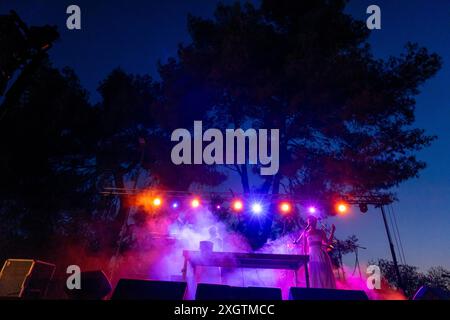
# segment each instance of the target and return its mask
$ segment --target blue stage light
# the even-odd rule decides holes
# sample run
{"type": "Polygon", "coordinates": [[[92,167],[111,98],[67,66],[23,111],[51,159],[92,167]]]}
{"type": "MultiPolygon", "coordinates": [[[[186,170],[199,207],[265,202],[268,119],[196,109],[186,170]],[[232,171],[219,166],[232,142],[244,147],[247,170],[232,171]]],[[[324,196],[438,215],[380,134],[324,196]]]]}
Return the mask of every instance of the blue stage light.
{"type": "Polygon", "coordinates": [[[253,203],[251,207],[252,212],[257,215],[261,214],[263,210],[263,206],[259,203],[253,203]]]}
{"type": "Polygon", "coordinates": [[[317,208],[315,206],[311,206],[308,208],[308,212],[311,214],[313,214],[317,213],[317,208]]]}

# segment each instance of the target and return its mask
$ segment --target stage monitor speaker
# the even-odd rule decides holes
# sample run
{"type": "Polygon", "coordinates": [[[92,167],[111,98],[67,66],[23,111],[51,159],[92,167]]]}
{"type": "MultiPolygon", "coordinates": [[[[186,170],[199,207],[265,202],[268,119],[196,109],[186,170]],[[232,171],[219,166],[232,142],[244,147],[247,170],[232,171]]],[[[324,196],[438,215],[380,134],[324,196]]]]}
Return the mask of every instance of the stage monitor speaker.
{"type": "Polygon", "coordinates": [[[93,271],[81,272],[81,289],[77,289],[69,290],[65,283],[64,285],[65,291],[70,300],[101,300],[107,296],[111,291],[112,287],[107,277],[104,272],[100,270],[93,271]]]}
{"type": "Polygon", "coordinates": [[[6,260],[0,273],[0,298],[14,298],[37,299],[43,298],[46,295],[48,286],[53,277],[55,270],[55,265],[36,260],[16,259],[10,259],[6,260]]]}
{"type": "Polygon", "coordinates": [[[234,287],[226,285],[204,284],[198,284],[197,287],[195,299],[200,301],[217,300],[233,300],[240,301],[238,300],[255,301],[264,300],[269,301],[282,300],[282,294],[281,289],[277,288],[253,287],[234,287]]]}
{"type": "Polygon", "coordinates": [[[282,300],[282,292],[280,288],[260,287],[232,287],[231,290],[232,299],[236,300],[257,301],[275,301],[282,300]]]}
{"type": "Polygon", "coordinates": [[[206,301],[229,300],[233,300],[232,289],[229,285],[222,285],[208,284],[198,283],[197,288],[195,296],[195,300],[206,301]]]}
{"type": "Polygon", "coordinates": [[[425,286],[422,286],[415,294],[413,298],[413,300],[450,300],[450,293],[443,290],[439,288],[433,288],[425,286]]]}
{"type": "Polygon", "coordinates": [[[305,288],[291,287],[289,294],[289,300],[333,300],[342,301],[346,300],[351,301],[359,301],[368,300],[368,296],[364,291],[348,290],[325,289],[311,288],[305,288]]]}
{"type": "Polygon", "coordinates": [[[128,279],[121,279],[118,283],[110,300],[167,300],[174,301],[183,300],[186,290],[187,285],[186,282],[153,281],[128,279]]]}

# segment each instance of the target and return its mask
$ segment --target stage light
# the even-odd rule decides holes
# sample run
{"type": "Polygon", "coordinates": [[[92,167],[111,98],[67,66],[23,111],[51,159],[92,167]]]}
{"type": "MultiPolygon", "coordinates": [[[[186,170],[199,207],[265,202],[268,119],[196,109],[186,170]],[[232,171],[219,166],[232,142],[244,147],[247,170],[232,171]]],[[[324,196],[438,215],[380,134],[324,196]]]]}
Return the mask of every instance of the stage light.
{"type": "Polygon", "coordinates": [[[343,202],[339,202],[336,206],[337,212],[340,214],[346,214],[348,211],[348,206],[347,204],[343,202]]]}
{"type": "Polygon", "coordinates": [[[152,205],[155,207],[160,207],[162,205],[162,201],[161,198],[157,197],[156,199],[155,197],[152,201],[152,205]]]}
{"type": "Polygon", "coordinates": [[[291,211],[291,207],[290,203],[286,202],[282,202],[280,205],[281,212],[287,214],[285,213],[289,213],[291,211]]]}
{"type": "Polygon", "coordinates": [[[173,209],[177,209],[179,206],[178,202],[174,202],[173,204],[172,202],[172,207],[173,209]]]}
{"type": "Polygon", "coordinates": [[[233,210],[237,211],[241,211],[243,209],[243,205],[242,201],[238,200],[234,200],[236,201],[233,201],[232,206],[233,210]]]}
{"type": "Polygon", "coordinates": [[[200,200],[197,198],[196,198],[192,200],[191,203],[192,208],[198,208],[200,205],[200,200]]]}
{"type": "Polygon", "coordinates": [[[359,208],[362,214],[363,213],[367,213],[368,211],[368,205],[363,203],[361,204],[359,204],[359,208]]]}
{"type": "Polygon", "coordinates": [[[308,208],[308,212],[311,214],[315,214],[317,212],[317,208],[313,206],[311,206],[308,208]]]}
{"type": "Polygon", "coordinates": [[[262,205],[259,203],[253,203],[251,209],[254,214],[258,215],[262,213],[263,209],[262,205]]]}

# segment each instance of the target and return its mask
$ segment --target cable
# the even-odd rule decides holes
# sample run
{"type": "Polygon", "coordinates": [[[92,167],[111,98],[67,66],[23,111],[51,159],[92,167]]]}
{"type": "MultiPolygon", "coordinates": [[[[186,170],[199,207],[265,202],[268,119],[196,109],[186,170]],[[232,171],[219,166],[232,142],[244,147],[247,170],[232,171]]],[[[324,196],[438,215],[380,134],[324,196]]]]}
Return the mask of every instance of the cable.
{"type": "Polygon", "coordinates": [[[392,206],[391,206],[392,215],[394,222],[395,229],[397,230],[398,240],[398,241],[400,245],[400,249],[402,254],[403,262],[406,266],[406,261],[405,252],[403,248],[403,244],[402,239],[400,235],[400,229],[398,228],[397,217],[394,211],[394,207],[392,206]]]}
{"type": "Polygon", "coordinates": [[[399,256],[400,264],[404,264],[402,256],[400,247],[396,230],[393,223],[392,214],[390,208],[390,206],[387,206],[387,210],[389,222],[392,227],[392,232],[394,239],[396,248],[397,248],[399,252],[399,256]]]}
{"type": "Polygon", "coordinates": [[[402,264],[406,264],[406,262],[404,258],[404,254],[402,246],[399,232],[398,228],[395,223],[395,218],[393,210],[391,206],[388,206],[388,210],[389,218],[391,222],[392,228],[394,234],[396,245],[398,249],[399,257],[402,264]]]}
{"type": "Polygon", "coordinates": [[[402,252],[400,242],[398,231],[395,227],[395,224],[394,219],[392,215],[392,209],[389,205],[388,207],[389,219],[390,219],[393,232],[394,232],[395,242],[395,244],[397,248],[399,257],[400,257],[400,262],[403,266],[405,263],[405,261],[404,261],[402,252]]]}
{"type": "Polygon", "coordinates": [[[394,211],[393,205],[390,205],[391,208],[394,221],[396,230],[397,230],[400,246],[401,251],[403,258],[404,263],[406,266],[406,259],[403,246],[401,237],[399,229],[397,220],[396,215],[394,211]]]}
{"type": "Polygon", "coordinates": [[[393,210],[394,220],[394,221],[396,225],[397,231],[399,235],[399,239],[402,252],[403,258],[405,262],[405,264],[407,264],[406,257],[404,250],[404,249],[398,225],[396,215],[394,211],[393,210]]]}

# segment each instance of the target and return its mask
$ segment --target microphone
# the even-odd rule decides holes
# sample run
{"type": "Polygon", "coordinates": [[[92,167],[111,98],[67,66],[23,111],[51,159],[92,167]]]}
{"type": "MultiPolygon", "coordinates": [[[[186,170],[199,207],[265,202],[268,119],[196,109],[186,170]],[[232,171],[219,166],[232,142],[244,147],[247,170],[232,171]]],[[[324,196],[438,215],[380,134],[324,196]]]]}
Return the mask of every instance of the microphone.
{"type": "MultiPolygon", "coordinates": [[[[301,237],[305,235],[303,234],[308,231],[311,227],[309,223],[305,228],[301,236],[301,237]]],[[[300,241],[296,240],[292,242],[294,243],[292,244],[296,244],[300,241]]]]}

